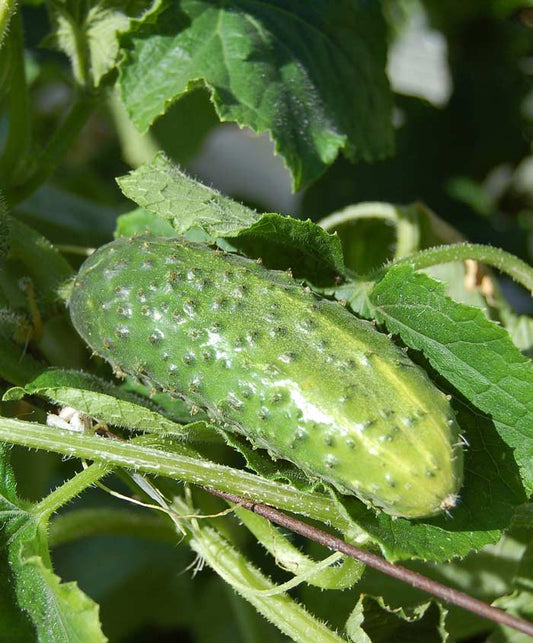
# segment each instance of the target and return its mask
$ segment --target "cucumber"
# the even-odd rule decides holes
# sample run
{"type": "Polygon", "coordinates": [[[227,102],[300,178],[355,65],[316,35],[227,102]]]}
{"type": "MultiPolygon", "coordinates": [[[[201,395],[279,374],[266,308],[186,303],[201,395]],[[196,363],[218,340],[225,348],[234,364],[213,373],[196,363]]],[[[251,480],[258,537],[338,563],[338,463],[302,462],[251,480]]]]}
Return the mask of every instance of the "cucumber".
{"type": "Polygon", "coordinates": [[[290,460],[310,477],[328,482],[342,493],[354,495],[392,515],[413,518],[431,516],[455,506],[462,481],[463,460],[457,423],[446,397],[392,341],[340,305],[318,296],[282,272],[268,270],[252,260],[184,240],[146,235],[129,239],[120,238],[94,252],[82,266],[76,278],[69,305],[73,325],[95,353],[105,358],[117,372],[132,375],[157,390],[163,390],[201,408],[228,430],[245,435],[256,447],[268,449],[271,456],[290,460]]]}

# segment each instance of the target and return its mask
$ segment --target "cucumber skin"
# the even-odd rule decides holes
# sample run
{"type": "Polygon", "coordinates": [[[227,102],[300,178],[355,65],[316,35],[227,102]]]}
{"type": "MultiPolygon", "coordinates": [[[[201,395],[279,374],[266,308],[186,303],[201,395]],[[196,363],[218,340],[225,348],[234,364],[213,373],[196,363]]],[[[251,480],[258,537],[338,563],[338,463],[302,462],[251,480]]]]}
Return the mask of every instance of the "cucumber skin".
{"type": "Polygon", "coordinates": [[[95,353],[105,358],[118,373],[127,373],[158,390],[163,390],[205,410],[228,430],[245,435],[255,446],[268,449],[271,456],[290,460],[311,477],[331,482],[341,493],[352,494],[394,516],[416,518],[434,515],[455,505],[462,482],[463,456],[458,437],[459,430],[446,397],[432,384],[427,375],[385,336],[338,304],[314,295],[283,272],[268,270],[251,260],[184,240],[146,235],[128,239],[120,238],[93,253],[80,268],[69,304],[73,324],[95,353]]]}

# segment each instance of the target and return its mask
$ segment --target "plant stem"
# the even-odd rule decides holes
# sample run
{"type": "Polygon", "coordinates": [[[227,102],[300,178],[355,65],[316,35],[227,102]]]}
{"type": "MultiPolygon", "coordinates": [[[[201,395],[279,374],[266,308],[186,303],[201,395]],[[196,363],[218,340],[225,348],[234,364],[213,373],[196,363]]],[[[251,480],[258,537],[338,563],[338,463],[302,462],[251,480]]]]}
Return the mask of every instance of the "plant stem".
{"type": "Polygon", "coordinates": [[[379,276],[392,266],[411,265],[415,270],[426,268],[440,264],[472,259],[493,267],[509,275],[533,294],[533,268],[517,257],[499,248],[478,244],[463,243],[433,247],[416,253],[410,256],[399,259],[378,272],[374,277],[379,276]]]}
{"type": "Polygon", "coordinates": [[[37,169],[24,183],[11,189],[7,194],[8,202],[12,205],[24,200],[31,194],[54,173],[61,159],[70,148],[90,116],[99,97],[98,93],[79,93],[69,112],[52,137],[48,145],[37,161],[37,169]]]}
{"type": "Polygon", "coordinates": [[[70,244],[54,244],[55,248],[60,252],[64,254],[70,254],[79,255],[85,257],[90,256],[96,249],[83,246],[79,246],[70,244]]]}
{"type": "Polygon", "coordinates": [[[0,49],[8,31],[10,21],[13,14],[16,9],[17,5],[17,0],[0,0],[0,49]]]}
{"type": "Polygon", "coordinates": [[[255,503],[238,496],[211,489],[206,489],[212,494],[260,515],[272,522],[318,543],[334,551],[340,552],[388,575],[411,585],[445,601],[492,621],[512,628],[529,635],[533,637],[533,623],[523,620],[461,592],[437,582],[409,569],[388,562],[384,559],[366,550],[361,549],[317,528],[307,524],[276,509],[265,504],[255,503]]]}
{"type": "Polygon", "coordinates": [[[0,417],[0,441],[59,453],[73,457],[79,457],[171,478],[255,498],[261,502],[265,502],[327,524],[334,524],[339,530],[347,532],[356,537],[361,534],[347,515],[325,494],[304,492],[290,486],[262,478],[256,475],[204,460],[165,451],[152,447],[141,446],[132,442],[111,440],[96,436],[86,435],[10,418],[0,417]]]}
{"type": "Polygon", "coordinates": [[[328,231],[334,231],[338,226],[359,220],[370,219],[379,219],[387,221],[395,225],[397,239],[395,253],[395,259],[411,254],[419,247],[420,234],[418,226],[407,208],[399,208],[388,203],[378,202],[366,202],[355,205],[351,205],[324,218],[317,224],[328,231]]]}
{"type": "Polygon", "coordinates": [[[77,496],[87,488],[109,473],[113,469],[111,465],[98,462],[77,473],[49,494],[32,508],[32,512],[42,517],[47,518],[62,506],[70,501],[77,496]]]}
{"type": "Polygon", "coordinates": [[[10,83],[8,101],[9,127],[7,138],[0,160],[0,175],[6,185],[20,167],[22,162],[26,158],[30,143],[30,104],[26,79],[24,61],[24,46],[22,26],[20,15],[16,14],[12,19],[11,32],[7,43],[10,69],[9,73],[10,83]]]}
{"type": "Polygon", "coordinates": [[[49,537],[49,543],[52,547],[96,535],[125,535],[174,544],[176,543],[176,531],[165,517],[144,512],[102,508],[98,509],[75,509],[59,515],[50,522],[49,537]]]}
{"type": "MultiPolygon", "coordinates": [[[[277,627],[292,640],[301,643],[307,643],[311,640],[318,640],[325,643],[340,643],[346,641],[309,613],[286,593],[270,594],[277,587],[255,567],[240,551],[233,547],[212,527],[203,526],[199,520],[187,520],[187,525],[193,534],[189,544],[225,582],[254,606],[258,612],[277,627]]],[[[182,512],[190,513],[191,508],[181,499],[176,498],[172,507],[182,512]]]]}

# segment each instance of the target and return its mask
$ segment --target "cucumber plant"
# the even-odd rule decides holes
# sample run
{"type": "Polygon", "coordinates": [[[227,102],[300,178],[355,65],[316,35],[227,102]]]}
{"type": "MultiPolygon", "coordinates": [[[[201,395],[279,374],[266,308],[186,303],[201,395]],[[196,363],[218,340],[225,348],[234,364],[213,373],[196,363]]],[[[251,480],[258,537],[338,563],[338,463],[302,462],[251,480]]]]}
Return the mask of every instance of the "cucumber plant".
{"type": "MultiPolygon", "coordinates": [[[[53,0],[43,3],[0,0],[0,627],[12,641],[150,641],[172,628],[171,637],[199,641],[341,641],[516,640],[509,626],[530,634],[532,557],[533,421],[531,210],[527,61],[532,51],[529,12],[515,2],[462,3],[459,8],[428,1],[401,3],[314,0],[136,2],[53,0]],[[301,195],[296,218],[251,208],[279,210],[268,170],[249,180],[246,173],[259,157],[231,150],[223,158],[232,180],[223,191],[251,200],[243,204],[207,186],[216,174],[203,173],[222,120],[270,137],[301,195]],[[431,24],[448,43],[452,98],[407,83],[398,61],[411,37],[431,24]],[[377,567],[406,582],[387,581],[367,563],[321,549],[335,536],[394,562],[405,560],[423,576],[431,599],[404,585],[415,576],[381,562],[377,567]],[[478,605],[470,616],[444,603],[460,589],[501,610],[478,605]],[[304,535],[293,541],[271,521],[285,511],[281,525],[304,535]],[[417,201],[418,197],[431,204],[446,222],[417,201]],[[518,283],[496,279],[492,267],[518,283]]],[[[425,38],[420,37],[408,77],[428,77],[416,67],[425,38]]]]}

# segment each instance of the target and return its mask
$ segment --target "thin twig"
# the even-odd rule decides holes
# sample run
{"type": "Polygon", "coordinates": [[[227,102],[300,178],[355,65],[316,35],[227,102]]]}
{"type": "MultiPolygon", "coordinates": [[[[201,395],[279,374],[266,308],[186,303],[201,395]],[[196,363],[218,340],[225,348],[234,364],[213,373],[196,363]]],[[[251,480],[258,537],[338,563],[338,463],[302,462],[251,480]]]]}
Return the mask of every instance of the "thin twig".
{"type": "Polygon", "coordinates": [[[272,522],[321,544],[329,549],[340,552],[386,574],[411,585],[443,600],[494,622],[533,636],[533,623],[523,620],[468,595],[437,582],[409,569],[388,562],[379,556],[350,544],[334,536],[301,521],[265,504],[257,503],[235,495],[206,487],[208,492],[262,516],[272,522]]]}

